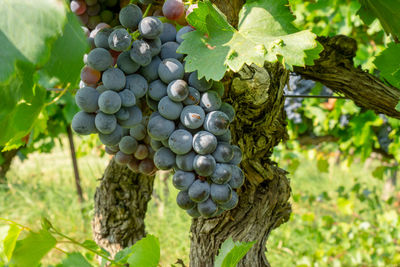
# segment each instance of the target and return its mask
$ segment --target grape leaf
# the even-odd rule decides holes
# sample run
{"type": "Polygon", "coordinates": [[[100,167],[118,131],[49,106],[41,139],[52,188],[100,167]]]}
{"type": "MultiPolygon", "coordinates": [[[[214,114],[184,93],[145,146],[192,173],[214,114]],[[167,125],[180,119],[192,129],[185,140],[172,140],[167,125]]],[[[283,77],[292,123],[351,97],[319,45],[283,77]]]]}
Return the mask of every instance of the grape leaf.
{"type": "Polygon", "coordinates": [[[214,267],[233,267],[237,266],[238,263],[246,254],[256,242],[234,242],[231,237],[226,240],[222,244],[218,254],[215,259],[214,267]]]}
{"type": "Polygon", "coordinates": [[[141,267],[150,267],[157,266],[159,262],[160,258],[160,248],[158,239],[152,235],[148,235],[136,243],[131,247],[131,252],[127,261],[130,266],[141,267]]]}
{"type": "Polygon", "coordinates": [[[368,25],[372,23],[375,18],[378,18],[382,26],[386,32],[391,34],[395,38],[399,38],[400,34],[400,22],[399,18],[400,10],[400,0],[359,0],[361,7],[357,13],[364,22],[368,25]]]}
{"type": "Polygon", "coordinates": [[[15,224],[11,224],[6,237],[3,242],[4,246],[4,250],[6,257],[7,255],[8,260],[10,260],[16,244],[17,240],[22,229],[16,225],[15,224]]]}
{"type": "Polygon", "coordinates": [[[187,54],[185,67],[188,72],[197,70],[199,76],[207,79],[220,80],[228,69],[237,72],[246,64],[255,64],[262,66],[265,61],[274,62],[278,60],[291,70],[293,65],[302,66],[307,64],[311,65],[323,49],[315,39],[316,35],[308,31],[299,31],[292,23],[294,18],[289,9],[287,0],[265,0],[247,1],[240,12],[238,30],[231,26],[224,15],[208,0],[199,3],[197,8],[188,16],[188,21],[196,30],[185,34],[183,43],[178,47],[178,52],[187,54]]]}
{"type": "Polygon", "coordinates": [[[374,63],[380,72],[380,75],[395,87],[400,88],[400,63],[399,65],[400,59],[400,44],[390,43],[386,49],[379,55],[375,58],[374,63]]]}
{"type": "Polygon", "coordinates": [[[57,267],[78,267],[76,266],[83,267],[92,267],[92,266],[85,258],[81,253],[76,252],[68,254],[67,258],[64,259],[61,264],[58,264],[57,267]]]}

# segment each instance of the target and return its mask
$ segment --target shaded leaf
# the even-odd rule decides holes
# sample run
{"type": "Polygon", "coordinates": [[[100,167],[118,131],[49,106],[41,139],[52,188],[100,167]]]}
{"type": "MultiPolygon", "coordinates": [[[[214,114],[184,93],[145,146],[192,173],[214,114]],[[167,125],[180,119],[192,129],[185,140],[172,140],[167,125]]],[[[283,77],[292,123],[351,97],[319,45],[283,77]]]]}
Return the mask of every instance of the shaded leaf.
{"type": "Polygon", "coordinates": [[[64,259],[61,264],[57,265],[57,267],[92,267],[92,266],[81,253],[76,252],[68,254],[67,258],[64,259]]]}
{"type": "Polygon", "coordinates": [[[374,63],[380,72],[380,75],[391,84],[396,87],[400,89],[400,63],[399,65],[400,59],[400,44],[390,43],[386,49],[375,58],[374,63]]]}

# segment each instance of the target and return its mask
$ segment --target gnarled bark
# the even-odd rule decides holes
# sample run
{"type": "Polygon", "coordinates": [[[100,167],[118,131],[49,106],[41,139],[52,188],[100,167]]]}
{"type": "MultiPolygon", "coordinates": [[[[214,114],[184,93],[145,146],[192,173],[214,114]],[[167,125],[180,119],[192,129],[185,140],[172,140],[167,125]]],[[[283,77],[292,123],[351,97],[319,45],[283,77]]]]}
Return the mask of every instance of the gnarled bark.
{"type": "Polygon", "coordinates": [[[95,199],[95,212],[92,226],[93,226],[94,239],[99,245],[107,250],[113,256],[120,250],[133,244],[145,236],[145,228],[144,219],[147,209],[147,204],[151,198],[154,180],[154,176],[147,176],[134,173],[126,167],[119,166],[114,160],[111,160],[101,180],[101,183],[96,190],[95,199]]]}
{"type": "Polygon", "coordinates": [[[0,157],[2,158],[2,162],[0,165],[0,184],[4,184],[7,183],[6,175],[10,168],[12,161],[17,154],[19,150],[20,149],[13,149],[8,151],[2,152],[0,152],[0,157]]]}

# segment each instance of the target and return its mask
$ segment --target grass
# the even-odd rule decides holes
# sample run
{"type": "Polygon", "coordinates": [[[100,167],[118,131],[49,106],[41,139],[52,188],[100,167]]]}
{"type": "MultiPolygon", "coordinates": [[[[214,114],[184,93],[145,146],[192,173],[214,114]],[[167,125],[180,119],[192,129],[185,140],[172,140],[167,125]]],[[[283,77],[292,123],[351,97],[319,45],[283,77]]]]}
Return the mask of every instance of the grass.
{"type": "MultiPolygon", "coordinates": [[[[377,162],[368,165],[355,163],[349,168],[342,164],[331,164],[327,173],[320,173],[312,160],[302,157],[300,166],[294,175],[290,175],[293,192],[293,214],[290,221],[271,233],[267,256],[273,266],[344,266],[342,262],[355,264],[348,266],[381,266],[380,262],[363,258],[360,262],[367,262],[367,265],[360,265],[357,260],[357,253],[365,253],[374,256],[375,251],[357,249],[357,243],[365,241],[356,239],[352,240],[347,237],[351,231],[362,231],[358,228],[361,221],[376,223],[369,217],[373,214],[376,218],[393,210],[385,208],[377,213],[360,213],[361,219],[356,220],[347,212],[353,206],[352,212],[359,213],[355,206],[364,207],[366,203],[353,199],[351,191],[355,184],[367,185],[372,192],[374,187],[379,195],[383,182],[373,178],[371,174],[377,162]],[[331,218],[340,226],[327,228],[327,217],[331,218]],[[352,251],[350,256],[334,257],[347,250],[352,251]],[[339,187],[343,187],[343,193],[338,193],[339,187]],[[354,253],[356,259],[351,258],[354,253]],[[335,238],[335,243],[330,239],[335,238]]],[[[92,238],[90,223],[93,211],[93,197],[97,183],[109,161],[109,156],[101,157],[95,152],[79,158],[79,165],[86,201],[83,214],[76,192],[68,146],[58,147],[50,154],[31,154],[26,161],[15,160],[8,175],[10,190],[0,192],[0,217],[11,219],[33,228],[40,226],[40,217],[45,216],[64,233],[80,241],[92,238]]],[[[157,178],[155,184],[154,198],[149,204],[146,219],[147,232],[159,237],[161,250],[161,266],[170,266],[179,258],[188,264],[190,223],[190,218],[174,204],[177,191],[171,186],[170,181],[165,182],[157,178]]],[[[386,252],[390,254],[392,250],[400,254],[400,246],[392,243],[394,238],[400,239],[400,234],[393,231],[389,233],[372,231],[376,235],[392,238],[386,252]]],[[[64,255],[57,251],[52,251],[46,258],[44,265],[57,263],[64,255]]],[[[388,226],[383,221],[381,226],[391,229],[400,225],[388,226]]],[[[384,259],[386,254],[382,256],[376,251],[376,257],[384,259]]],[[[66,249],[72,250],[76,249],[67,246],[66,249]]],[[[368,245],[358,244],[360,248],[368,245]]]]}

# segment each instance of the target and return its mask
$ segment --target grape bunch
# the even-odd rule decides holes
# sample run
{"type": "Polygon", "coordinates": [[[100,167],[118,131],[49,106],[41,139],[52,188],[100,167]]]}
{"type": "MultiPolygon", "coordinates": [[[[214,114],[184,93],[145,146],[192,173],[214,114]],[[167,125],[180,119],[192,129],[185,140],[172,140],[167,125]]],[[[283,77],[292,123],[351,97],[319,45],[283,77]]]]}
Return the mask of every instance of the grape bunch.
{"type": "MultiPolygon", "coordinates": [[[[81,86],[76,95],[76,102],[82,111],[76,114],[72,122],[72,128],[79,134],[99,133],[100,141],[106,145],[106,152],[113,155],[117,164],[126,165],[133,171],[152,175],[156,169],[167,170],[174,169],[173,184],[180,191],[176,200],[179,207],[187,211],[190,216],[211,218],[236,207],[239,198],[236,190],[244,184],[244,174],[239,165],[242,159],[242,153],[239,147],[231,144],[231,133],[228,127],[235,117],[235,110],[231,105],[222,101],[224,87],[222,83],[199,79],[197,72],[185,73],[183,61],[185,56],[177,52],[183,34],[195,30],[190,26],[185,26],[176,31],[175,22],[163,23],[155,16],[144,17],[138,5],[130,4],[121,9],[119,16],[119,22],[122,26],[111,28],[108,24],[100,23],[93,31],[94,47],[84,59],[85,65],[81,73],[81,86]],[[150,111],[150,116],[142,116],[150,111]]],[[[163,5],[163,14],[178,23],[183,14],[171,14],[175,11],[173,3],[183,5],[182,1],[168,0],[163,5]]],[[[185,13],[184,7],[179,13],[185,13]]]]}

